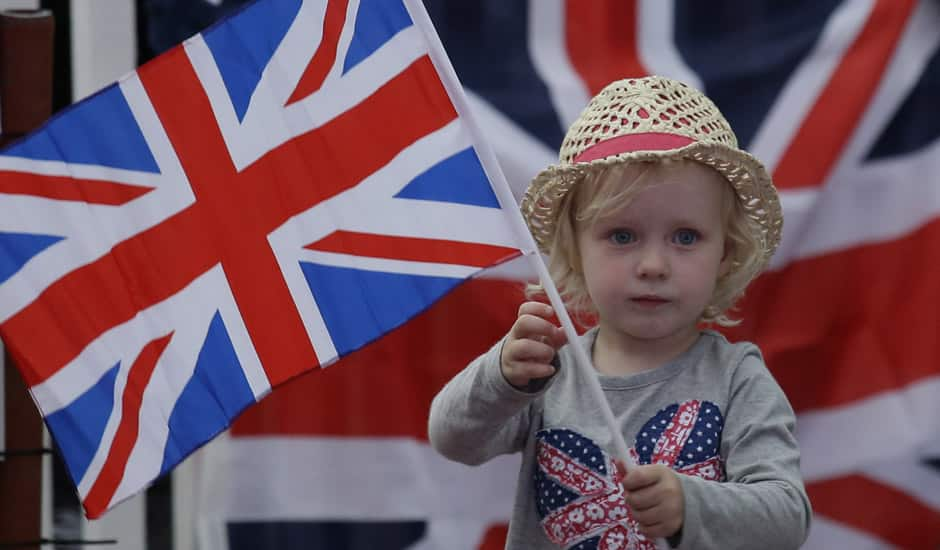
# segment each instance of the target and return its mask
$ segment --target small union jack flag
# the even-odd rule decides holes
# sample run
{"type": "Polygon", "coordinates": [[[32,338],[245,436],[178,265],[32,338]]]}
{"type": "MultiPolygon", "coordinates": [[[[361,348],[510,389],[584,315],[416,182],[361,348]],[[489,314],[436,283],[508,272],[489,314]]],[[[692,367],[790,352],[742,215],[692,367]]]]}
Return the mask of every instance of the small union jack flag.
{"type": "Polygon", "coordinates": [[[474,273],[520,253],[512,216],[502,209],[478,154],[478,143],[450,100],[460,87],[440,63],[446,62],[419,2],[395,0],[260,0],[87,99],[0,154],[0,332],[58,444],[88,515],[94,517],[141,489],[228,426],[235,416],[286,380],[314,367],[326,365],[401,325],[474,273]]]}

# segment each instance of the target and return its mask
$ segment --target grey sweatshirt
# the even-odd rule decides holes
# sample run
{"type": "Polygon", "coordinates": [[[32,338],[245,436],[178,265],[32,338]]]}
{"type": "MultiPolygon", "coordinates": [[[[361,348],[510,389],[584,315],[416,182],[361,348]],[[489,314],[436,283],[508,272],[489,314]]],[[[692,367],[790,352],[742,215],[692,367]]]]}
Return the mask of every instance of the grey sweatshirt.
{"type": "MultiPolygon", "coordinates": [[[[428,434],[433,447],[449,459],[475,466],[503,453],[523,452],[506,549],[573,549],[655,547],[638,534],[612,461],[613,440],[583,377],[597,376],[633,457],[640,464],[665,463],[678,472],[685,498],[684,526],[669,544],[688,549],[798,549],[807,535],[812,511],[800,476],[798,447],[794,434],[795,416],[784,394],[767,369],[757,348],[751,343],[732,344],[716,332],[706,330],[686,353],[657,369],[627,376],[607,376],[578,369],[569,343],[559,351],[560,369],[542,388],[532,393],[517,390],[506,381],[500,370],[501,341],[469,365],[442,389],[432,402],[428,434]]],[[[597,333],[591,329],[577,343],[590,351],[597,333]]]]}

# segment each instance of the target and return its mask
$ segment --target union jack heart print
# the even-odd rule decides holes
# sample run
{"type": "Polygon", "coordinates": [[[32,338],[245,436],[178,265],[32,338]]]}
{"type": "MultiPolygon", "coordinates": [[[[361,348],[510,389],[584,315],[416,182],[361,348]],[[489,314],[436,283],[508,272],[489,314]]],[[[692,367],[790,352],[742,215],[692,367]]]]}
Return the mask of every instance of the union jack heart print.
{"type": "MultiPolygon", "coordinates": [[[[570,550],[613,550],[617,549],[656,550],[655,542],[644,537],[637,531],[637,524],[625,500],[621,483],[624,474],[609,454],[588,438],[570,429],[554,428],[537,432],[537,469],[535,475],[536,508],[546,535],[553,542],[570,550]]],[[[663,464],[683,474],[714,481],[725,479],[719,456],[723,419],[717,406],[707,401],[692,400],[665,407],[642,425],[629,452],[637,464],[663,464]]]]}

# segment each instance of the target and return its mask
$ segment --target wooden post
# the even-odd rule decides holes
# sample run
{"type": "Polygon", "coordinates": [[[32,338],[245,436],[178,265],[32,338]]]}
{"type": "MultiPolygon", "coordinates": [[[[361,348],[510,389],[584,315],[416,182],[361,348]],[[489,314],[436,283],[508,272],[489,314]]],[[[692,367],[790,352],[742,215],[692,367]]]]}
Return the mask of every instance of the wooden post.
{"type": "MultiPolygon", "coordinates": [[[[42,457],[43,452],[42,421],[21,377],[7,354],[4,372],[5,410],[3,416],[6,436],[4,461],[0,461],[0,547],[16,544],[17,548],[40,549],[42,457]]],[[[52,103],[54,21],[51,12],[42,10],[0,10],[0,131],[0,146],[40,126],[51,115],[52,103]]]]}

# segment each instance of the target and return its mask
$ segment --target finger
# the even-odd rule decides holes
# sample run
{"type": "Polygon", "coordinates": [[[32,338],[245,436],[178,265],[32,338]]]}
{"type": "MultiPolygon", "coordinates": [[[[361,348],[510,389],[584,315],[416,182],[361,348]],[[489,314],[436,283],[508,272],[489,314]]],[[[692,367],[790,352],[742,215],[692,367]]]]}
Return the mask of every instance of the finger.
{"type": "Polygon", "coordinates": [[[641,512],[654,508],[663,502],[664,496],[662,492],[657,489],[657,486],[652,486],[629,492],[625,498],[627,502],[634,511],[641,512]]]}
{"type": "Polygon", "coordinates": [[[653,507],[645,510],[640,510],[632,508],[634,518],[640,525],[649,526],[664,523],[668,525],[676,523],[681,519],[681,512],[673,506],[666,503],[661,503],[653,507]]]}
{"type": "Polygon", "coordinates": [[[531,362],[545,364],[550,364],[555,355],[555,349],[550,345],[531,339],[517,339],[506,343],[505,358],[507,363],[524,362],[531,362]]]}
{"type": "Polygon", "coordinates": [[[552,354],[551,349],[546,346],[528,340],[517,340],[506,344],[504,359],[502,369],[504,377],[513,385],[517,387],[523,387],[533,379],[551,377],[555,372],[555,367],[547,362],[551,359],[533,360],[518,359],[519,348],[531,345],[543,346],[552,354]]]}
{"type": "Polygon", "coordinates": [[[563,329],[559,327],[554,327],[551,344],[557,349],[563,346],[567,343],[567,335],[563,329]]]}
{"type": "Polygon", "coordinates": [[[616,482],[622,483],[627,471],[626,463],[620,459],[614,459],[615,468],[614,477],[616,482]]]}
{"type": "Polygon", "coordinates": [[[628,470],[623,482],[624,488],[628,491],[633,492],[657,483],[662,477],[661,465],[642,465],[633,467],[628,470]]]}
{"type": "MultiPolygon", "coordinates": [[[[555,373],[555,368],[549,364],[530,362],[519,362],[512,365],[511,370],[511,377],[512,381],[524,380],[527,381],[532,379],[545,378],[551,376],[555,373]]],[[[516,385],[522,385],[517,383],[516,385]]]]}
{"type": "Polygon", "coordinates": [[[530,314],[522,314],[514,323],[512,331],[515,337],[522,337],[549,336],[555,327],[551,322],[543,318],[530,314]]]}
{"type": "Polygon", "coordinates": [[[563,329],[556,327],[550,328],[551,334],[543,334],[535,335],[528,337],[534,340],[548,345],[557,350],[563,346],[567,341],[567,337],[563,329]]]}
{"type": "Polygon", "coordinates": [[[533,315],[549,321],[553,329],[550,334],[546,334],[556,349],[567,343],[567,336],[564,330],[558,326],[559,322],[555,314],[555,310],[551,305],[540,302],[529,301],[522,304],[519,309],[519,316],[526,315],[533,315]]]}
{"type": "Polygon", "coordinates": [[[520,305],[517,316],[530,315],[538,316],[547,320],[551,320],[554,315],[554,309],[549,305],[541,302],[531,301],[527,301],[520,305]]]}
{"type": "MultiPolygon", "coordinates": [[[[529,316],[534,316],[548,321],[549,325],[543,325],[544,329],[538,334],[539,338],[535,338],[547,343],[550,343],[557,349],[567,343],[567,336],[563,329],[559,328],[557,319],[554,313],[554,309],[549,305],[541,302],[529,301],[520,305],[518,312],[518,317],[529,316]]],[[[515,338],[524,336],[514,334],[515,338]]]]}
{"type": "Polygon", "coordinates": [[[563,331],[545,319],[532,315],[526,314],[517,319],[510,332],[510,336],[515,339],[528,339],[548,345],[555,349],[564,343],[564,339],[559,337],[559,332],[563,331]]]}

